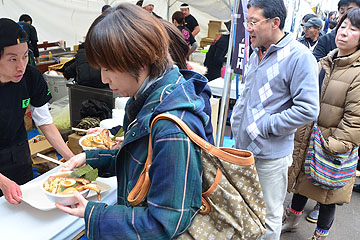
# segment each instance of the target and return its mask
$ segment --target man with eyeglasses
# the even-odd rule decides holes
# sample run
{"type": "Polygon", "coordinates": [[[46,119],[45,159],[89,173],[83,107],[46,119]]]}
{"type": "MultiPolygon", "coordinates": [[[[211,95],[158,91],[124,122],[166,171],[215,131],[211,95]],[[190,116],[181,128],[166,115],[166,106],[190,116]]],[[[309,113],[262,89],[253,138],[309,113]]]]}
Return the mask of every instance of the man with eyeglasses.
{"type": "MultiPolygon", "coordinates": [[[[319,38],[318,43],[315,48],[314,47],[313,53],[317,61],[324,57],[331,51],[336,48],[335,40],[336,34],[336,29],[335,29],[329,33],[324,35],[319,38]]],[[[360,6],[360,0],[340,0],[338,3],[338,12],[339,14],[337,20],[339,22],[344,14],[346,14],[350,9],[355,8],[359,8],[360,6]]]]}
{"type": "Polygon", "coordinates": [[[306,23],[302,23],[301,26],[303,26],[305,34],[297,39],[300,43],[304,44],[307,48],[309,48],[312,53],[313,51],[313,50],[316,46],[318,42],[319,37],[322,36],[321,29],[323,24],[322,23],[321,19],[316,17],[314,17],[309,19],[306,23]]]}
{"type": "Polygon", "coordinates": [[[316,119],[319,111],[319,100],[318,71],[316,61],[310,51],[290,34],[285,34],[283,29],[286,17],[286,10],[283,0],[251,0],[248,4],[248,12],[245,25],[250,37],[251,46],[254,50],[250,57],[245,76],[245,87],[233,110],[231,121],[232,132],[235,139],[235,147],[239,149],[246,149],[254,153],[255,163],[267,207],[266,232],[262,239],[280,240],[284,202],[288,185],[288,168],[292,163],[292,157],[294,141],[294,134],[297,128],[316,119]]]}

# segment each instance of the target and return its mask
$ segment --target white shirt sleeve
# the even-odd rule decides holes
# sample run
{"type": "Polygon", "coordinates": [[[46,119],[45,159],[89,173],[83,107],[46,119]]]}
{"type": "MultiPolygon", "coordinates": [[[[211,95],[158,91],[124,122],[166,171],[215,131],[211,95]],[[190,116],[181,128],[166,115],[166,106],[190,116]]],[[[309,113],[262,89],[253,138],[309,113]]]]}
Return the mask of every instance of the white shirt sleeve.
{"type": "Polygon", "coordinates": [[[30,104],[30,108],[31,114],[36,126],[40,126],[42,125],[49,124],[53,123],[53,119],[51,115],[49,110],[48,103],[45,103],[43,106],[39,107],[35,107],[31,105],[30,104]]]}

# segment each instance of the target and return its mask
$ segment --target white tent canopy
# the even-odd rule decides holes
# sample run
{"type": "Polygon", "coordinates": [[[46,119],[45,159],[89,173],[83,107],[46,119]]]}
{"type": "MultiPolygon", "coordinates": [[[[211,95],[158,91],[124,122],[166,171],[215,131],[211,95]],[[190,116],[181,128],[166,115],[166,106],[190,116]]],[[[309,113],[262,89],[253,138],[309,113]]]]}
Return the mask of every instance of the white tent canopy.
{"type": "MultiPolygon", "coordinates": [[[[83,41],[88,29],[95,18],[99,15],[104,4],[109,4],[113,6],[126,1],[118,0],[111,1],[97,0],[6,0],[0,1],[0,16],[9,18],[18,21],[20,15],[25,13],[30,15],[33,20],[33,24],[36,28],[38,33],[39,42],[47,41],[51,42],[61,40],[65,40],[68,47],[83,41]]],[[[207,25],[209,20],[229,20],[231,15],[230,0],[208,0],[204,1],[194,0],[183,1],[167,0],[156,0],[154,12],[166,19],[168,14],[171,17],[174,12],[179,10],[179,7],[184,1],[190,5],[190,11],[197,19],[201,28],[201,32],[197,37],[198,43],[202,37],[207,37],[207,25]]],[[[126,2],[136,3],[136,0],[126,2]]]]}
{"type": "MultiPolygon", "coordinates": [[[[112,7],[126,0],[25,0],[2,0],[0,3],[0,16],[10,18],[17,21],[20,15],[25,13],[30,15],[33,19],[33,24],[36,28],[38,33],[39,42],[47,41],[51,42],[61,40],[65,40],[68,46],[72,46],[84,40],[87,31],[94,19],[99,15],[104,4],[110,4],[112,7]]],[[[196,40],[200,43],[200,39],[207,36],[207,27],[209,20],[221,20],[226,21],[231,19],[231,8],[236,0],[155,0],[156,3],[154,11],[165,19],[167,19],[169,13],[170,19],[174,12],[179,10],[179,6],[186,1],[190,6],[190,12],[198,21],[200,25],[201,31],[196,40]]],[[[319,0],[315,1],[305,0],[300,0],[301,9],[295,13],[299,16],[309,12],[314,5],[321,4],[325,7],[333,7],[327,10],[332,10],[336,9],[337,0],[319,0]]],[[[294,2],[299,2],[299,0],[283,0],[289,8],[289,14],[293,13],[294,2]]],[[[127,2],[136,3],[136,0],[132,0],[127,2]]],[[[290,17],[287,21],[291,24],[290,17]]]]}

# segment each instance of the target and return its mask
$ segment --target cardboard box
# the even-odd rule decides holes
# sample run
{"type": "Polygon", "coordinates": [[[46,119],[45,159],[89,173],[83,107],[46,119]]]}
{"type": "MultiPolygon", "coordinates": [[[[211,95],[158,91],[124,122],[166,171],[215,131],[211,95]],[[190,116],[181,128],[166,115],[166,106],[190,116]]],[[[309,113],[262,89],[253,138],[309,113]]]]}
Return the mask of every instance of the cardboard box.
{"type": "Polygon", "coordinates": [[[200,45],[200,47],[205,47],[212,44],[215,39],[214,38],[204,37],[206,38],[201,38],[200,45]]]}
{"type": "Polygon", "coordinates": [[[48,162],[47,160],[40,158],[36,157],[36,155],[37,153],[46,154],[50,152],[54,151],[54,149],[51,144],[47,141],[45,137],[41,135],[38,135],[28,141],[29,143],[30,152],[32,161],[33,161],[33,164],[38,164],[46,162],[48,162]]]}
{"type": "Polygon", "coordinates": [[[70,149],[74,154],[78,154],[82,152],[83,150],[81,146],[79,144],[79,140],[82,136],[77,135],[76,133],[73,133],[68,136],[68,146],[70,149]]]}
{"type": "Polygon", "coordinates": [[[211,106],[211,119],[213,130],[213,136],[215,140],[217,132],[218,124],[218,118],[219,112],[220,98],[213,98],[213,96],[210,100],[211,106]]]}
{"type": "Polygon", "coordinates": [[[208,37],[211,38],[216,39],[220,34],[219,30],[221,29],[222,22],[220,21],[216,21],[210,20],[208,24],[208,37]]]}

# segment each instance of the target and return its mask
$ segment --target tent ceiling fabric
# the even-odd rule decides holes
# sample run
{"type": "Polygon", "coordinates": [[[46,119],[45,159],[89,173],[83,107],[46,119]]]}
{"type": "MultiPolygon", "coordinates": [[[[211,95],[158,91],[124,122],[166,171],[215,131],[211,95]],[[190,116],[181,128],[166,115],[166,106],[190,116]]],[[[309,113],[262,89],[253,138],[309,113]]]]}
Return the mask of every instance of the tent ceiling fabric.
{"type": "MultiPolygon", "coordinates": [[[[33,19],[33,24],[36,28],[38,33],[39,42],[45,41],[54,42],[52,41],[65,40],[68,47],[83,41],[88,29],[95,18],[99,15],[104,4],[110,4],[114,6],[122,2],[131,2],[135,4],[137,0],[128,1],[122,0],[30,0],[2,0],[0,3],[0,16],[10,18],[17,21],[20,15],[26,13],[30,15],[33,19]]],[[[231,15],[231,11],[229,7],[229,0],[206,0],[201,1],[197,0],[180,1],[170,0],[156,0],[154,12],[166,19],[169,10],[170,19],[174,12],[179,10],[179,6],[185,2],[189,4],[191,14],[195,16],[200,25],[201,31],[196,39],[199,43],[201,38],[207,36],[207,27],[209,20],[229,20],[231,15]],[[172,7],[168,8],[169,4],[172,7]]]]}
{"type": "MultiPolygon", "coordinates": [[[[26,13],[30,15],[33,19],[33,24],[36,28],[38,32],[39,42],[65,40],[68,47],[83,41],[88,29],[93,21],[100,13],[101,9],[104,4],[109,4],[114,6],[127,0],[25,0],[0,0],[0,16],[10,18],[17,21],[21,14],[26,13]]],[[[208,20],[219,20],[226,21],[231,19],[231,7],[235,5],[235,0],[154,0],[156,3],[154,12],[166,19],[169,12],[170,19],[174,12],[180,10],[179,6],[185,2],[189,4],[191,14],[198,20],[201,30],[196,39],[199,43],[202,37],[207,37],[208,20]]],[[[300,11],[296,13],[297,20],[301,15],[306,14],[301,9],[307,9],[311,12],[310,5],[314,5],[314,2],[321,3],[326,3],[325,8],[336,4],[336,0],[283,0],[288,3],[297,1],[301,2],[300,11]]],[[[135,4],[137,0],[129,1],[135,4]]]]}

